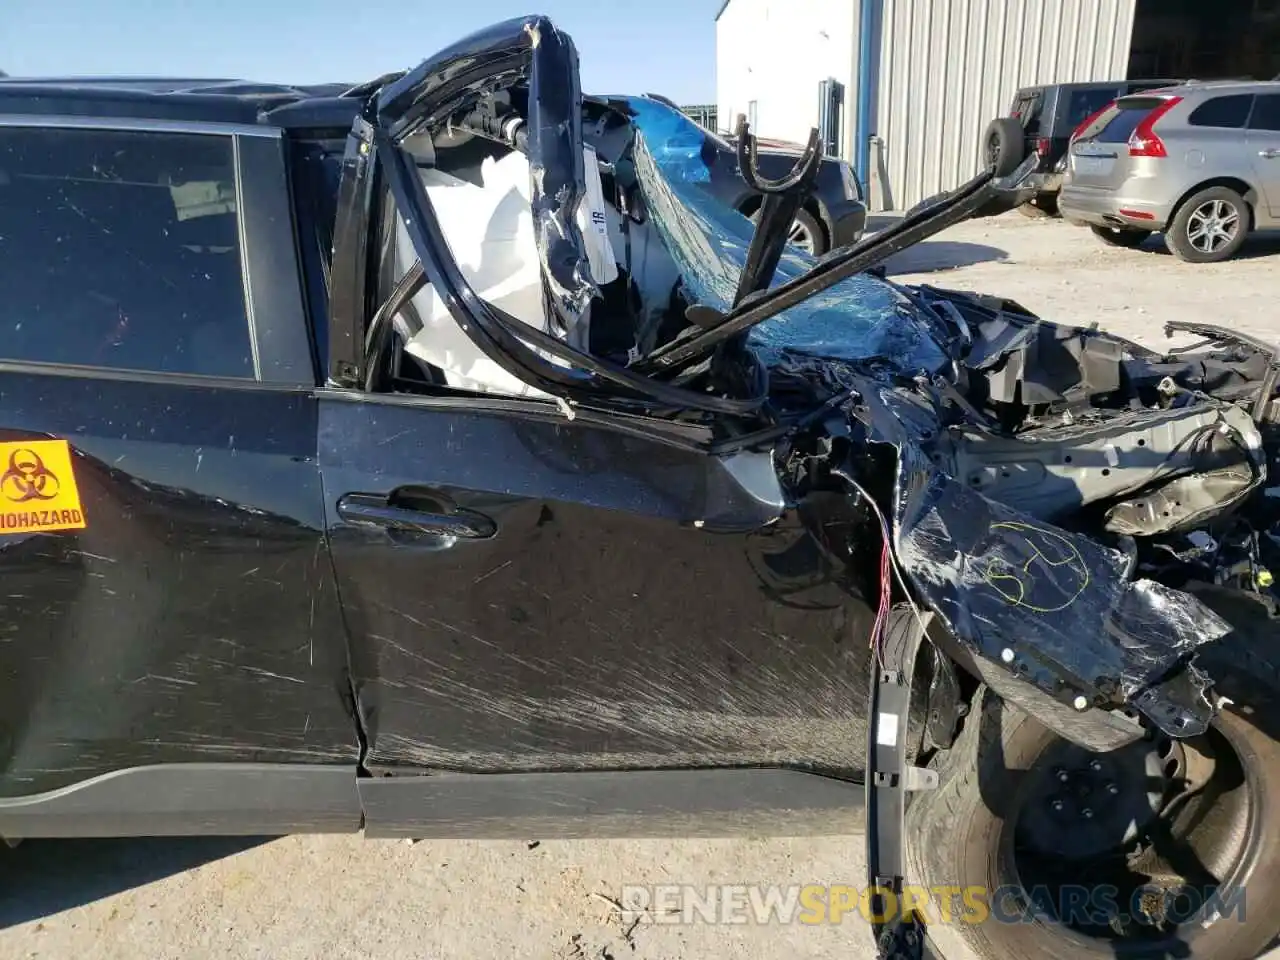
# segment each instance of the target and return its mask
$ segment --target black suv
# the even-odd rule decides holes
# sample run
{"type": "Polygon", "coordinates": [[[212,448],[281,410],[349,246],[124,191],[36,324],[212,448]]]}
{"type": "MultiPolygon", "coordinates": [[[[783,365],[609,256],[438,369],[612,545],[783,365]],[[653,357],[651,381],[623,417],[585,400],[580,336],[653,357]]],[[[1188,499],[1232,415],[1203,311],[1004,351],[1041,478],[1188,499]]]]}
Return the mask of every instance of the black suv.
{"type": "Polygon", "coordinates": [[[764,183],[744,144],[745,167],[767,196],[758,228],[705,189],[718,157],[688,118],[653,98],[583,96],[573,41],[543,17],[498,23],[404,71],[350,88],[191,81],[0,81],[0,838],[365,830],[370,836],[554,836],[824,833],[867,825],[868,861],[860,897],[885,957],[926,956],[924,917],[954,916],[921,892],[964,890],[959,930],[983,960],[1014,956],[1253,957],[1280,929],[1269,903],[1280,895],[1280,702],[1271,569],[1280,569],[1280,505],[1265,489],[1278,457],[1275,349],[1208,324],[1188,325],[1211,345],[1159,354],[1096,330],[1051,324],[1007,299],[897,284],[867,272],[891,253],[947,229],[1015,188],[986,171],[928,208],[818,262],[784,243],[814,152],[793,183],[764,183]],[[1258,909],[1186,909],[1149,893],[1153,871],[1170,890],[1246,884],[1258,909]]]}
{"type": "Polygon", "coordinates": [[[984,137],[984,157],[1001,175],[1011,173],[1027,157],[1034,154],[1039,158],[1029,184],[1037,189],[1033,198],[1018,209],[1030,216],[1055,216],[1071,137],[1083,122],[1119,97],[1140,91],[1175,85],[1181,80],[1143,80],[1056,84],[1024,87],[1015,93],[1008,116],[991,121],[984,137]]]}

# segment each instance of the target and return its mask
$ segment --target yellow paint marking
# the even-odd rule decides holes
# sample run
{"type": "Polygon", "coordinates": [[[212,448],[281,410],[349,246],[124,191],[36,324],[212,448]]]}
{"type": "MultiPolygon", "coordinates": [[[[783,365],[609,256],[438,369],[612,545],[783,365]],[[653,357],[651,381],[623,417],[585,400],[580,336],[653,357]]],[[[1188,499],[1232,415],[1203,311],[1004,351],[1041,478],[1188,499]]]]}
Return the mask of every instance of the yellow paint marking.
{"type": "Polygon", "coordinates": [[[1025,524],[1012,522],[993,523],[991,530],[1004,530],[1022,538],[1033,553],[1019,569],[1001,558],[988,558],[982,575],[990,587],[1011,605],[1046,614],[1063,611],[1082,595],[1090,584],[1090,574],[1087,565],[1077,548],[1065,536],[1025,524]],[[1049,582],[1061,592],[1065,598],[1058,606],[1038,606],[1027,601],[1027,596],[1035,591],[1038,581],[1037,570],[1033,570],[1033,565],[1039,568],[1039,577],[1050,574],[1049,582]],[[1071,571],[1068,576],[1077,583],[1064,582],[1054,571],[1064,567],[1071,571]],[[1055,560],[1050,554],[1060,554],[1055,560]]]}

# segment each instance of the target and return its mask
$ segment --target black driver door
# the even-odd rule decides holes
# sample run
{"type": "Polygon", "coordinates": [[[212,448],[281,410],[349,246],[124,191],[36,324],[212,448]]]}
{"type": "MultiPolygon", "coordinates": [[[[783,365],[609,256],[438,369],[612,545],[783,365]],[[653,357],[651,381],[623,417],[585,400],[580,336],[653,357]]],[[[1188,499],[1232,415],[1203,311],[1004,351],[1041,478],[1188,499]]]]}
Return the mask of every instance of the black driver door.
{"type": "MultiPolygon", "coordinates": [[[[320,399],[320,454],[332,550],[352,641],[355,683],[368,737],[368,765],[374,773],[440,768],[472,772],[787,765],[854,774],[861,769],[868,670],[870,612],[851,600],[838,563],[796,510],[783,510],[769,458],[751,453],[727,460],[581,416],[570,423],[549,403],[378,397],[333,392],[320,399]]],[[[839,522],[815,502],[809,524],[838,530],[839,522]]]]}

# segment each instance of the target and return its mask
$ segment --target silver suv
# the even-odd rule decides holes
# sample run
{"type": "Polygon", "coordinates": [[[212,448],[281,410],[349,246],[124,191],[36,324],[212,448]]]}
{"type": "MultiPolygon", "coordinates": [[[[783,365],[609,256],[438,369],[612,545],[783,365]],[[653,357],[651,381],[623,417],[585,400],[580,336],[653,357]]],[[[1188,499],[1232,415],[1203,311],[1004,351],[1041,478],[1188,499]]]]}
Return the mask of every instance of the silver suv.
{"type": "Polygon", "coordinates": [[[1160,89],[1120,98],[1084,122],[1073,136],[1066,177],[1058,205],[1065,220],[1089,225],[1099,237],[1112,245],[1134,247],[1155,232],[1162,231],[1169,249],[1182,260],[1201,263],[1221,261],[1234,255],[1251,229],[1280,226],[1280,82],[1201,82],[1160,89]]]}

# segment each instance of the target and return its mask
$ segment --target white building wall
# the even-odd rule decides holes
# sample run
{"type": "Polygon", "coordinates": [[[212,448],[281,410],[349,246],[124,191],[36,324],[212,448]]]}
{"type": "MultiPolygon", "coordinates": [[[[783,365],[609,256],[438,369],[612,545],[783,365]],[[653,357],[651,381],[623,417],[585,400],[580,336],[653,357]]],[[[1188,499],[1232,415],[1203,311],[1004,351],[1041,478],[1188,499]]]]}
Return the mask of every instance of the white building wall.
{"type": "MultiPolygon", "coordinates": [[[[937,193],[955,187],[981,170],[981,135],[992,118],[1006,114],[1018,87],[1045,83],[1118,79],[1126,77],[1136,0],[883,0],[876,113],[869,130],[883,141],[881,172],[887,192],[883,206],[902,210],[937,193]]],[[[728,10],[739,4],[749,5],[751,0],[733,0],[728,10]]]]}
{"type": "Polygon", "coordinates": [[[842,139],[846,152],[852,141],[855,98],[852,81],[856,54],[856,0],[731,0],[717,21],[717,95],[718,123],[722,130],[733,131],[739,114],[750,115],[749,104],[756,102],[756,134],[768,138],[804,143],[819,117],[819,83],[832,77],[846,86],[842,139]]]}

